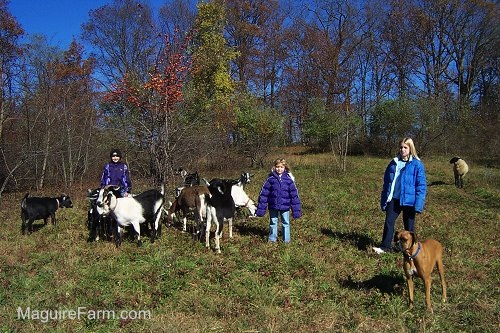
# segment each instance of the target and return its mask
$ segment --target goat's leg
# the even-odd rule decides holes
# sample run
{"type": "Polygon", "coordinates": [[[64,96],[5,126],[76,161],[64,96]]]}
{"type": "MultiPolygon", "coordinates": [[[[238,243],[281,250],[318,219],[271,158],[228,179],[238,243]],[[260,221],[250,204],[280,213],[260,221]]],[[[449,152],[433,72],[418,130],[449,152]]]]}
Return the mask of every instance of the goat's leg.
{"type": "Polygon", "coordinates": [[[182,218],[183,224],[183,230],[181,231],[186,232],[187,230],[187,217],[185,213],[182,218]]]}
{"type": "Polygon", "coordinates": [[[233,226],[233,218],[229,218],[228,221],[229,237],[229,238],[233,238],[232,230],[233,226]]]}
{"type": "Polygon", "coordinates": [[[207,214],[205,232],[205,244],[206,248],[209,248],[210,246],[209,238],[210,234],[211,225],[212,217],[212,213],[211,209],[207,209],[207,214]]]}
{"type": "Polygon", "coordinates": [[[216,228],[215,233],[215,249],[217,253],[221,253],[220,246],[220,239],[222,231],[221,224],[217,218],[215,221],[216,228]]]}
{"type": "Polygon", "coordinates": [[[33,231],[33,225],[34,219],[29,219],[28,224],[28,232],[30,235],[33,231]]]}
{"type": "Polygon", "coordinates": [[[151,242],[154,243],[155,239],[157,236],[159,237],[161,233],[161,221],[160,223],[161,215],[162,212],[160,208],[158,211],[157,209],[157,216],[156,214],[154,225],[152,225],[152,229],[153,229],[151,233],[151,242]]]}
{"type": "Polygon", "coordinates": [[[26,222],[26,218],[23,213],[22,216],[22,223],[21,230],[23,235],[27,234],[26,233],[27,224],[26,222]]]}
{"type": "Polygon", "coordinates": [[[117,223],[117,225],[115,229],[115,245],[116,247],[120,247],[121,246],[122,236],[122,232],[123,230],[121,226],[117,223]]]}
{"type": "Polygon", "coordinates": [[[142,243],[140,233],[140,224],[137,222],[132,222],[132,225],[137,235],[137,246],[142,246],[142,243]]]}

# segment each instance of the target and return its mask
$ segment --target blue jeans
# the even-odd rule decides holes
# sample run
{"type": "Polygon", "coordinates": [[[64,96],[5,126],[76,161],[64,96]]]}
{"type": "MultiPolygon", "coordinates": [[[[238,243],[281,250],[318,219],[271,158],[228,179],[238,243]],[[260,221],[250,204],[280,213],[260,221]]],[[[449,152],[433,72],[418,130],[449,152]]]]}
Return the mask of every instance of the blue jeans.
{"type": "Polygon", "coordinates": [[[397,217],[399,216],[402,211],[403,217],[404,229],[408,231],[414,232],[415,217],[416,213],[413,206],[400,206],[399,199],[392,199],[388,204],[386,210],[386,215],[381,246],[380,247],[385,251],[391,251],[395,230],[395,225],[397,217]]]}
{"type": "Polygon", "coordinates": [[[278,217],[281,216],[282,230],[282,236],[285,243],[290,243],[290,215],[289,211],[285,211],[273,210],[269,209],[270,221],[270,230],[268,240],[271,242],[276,242],[278,237],[278,217]]]}

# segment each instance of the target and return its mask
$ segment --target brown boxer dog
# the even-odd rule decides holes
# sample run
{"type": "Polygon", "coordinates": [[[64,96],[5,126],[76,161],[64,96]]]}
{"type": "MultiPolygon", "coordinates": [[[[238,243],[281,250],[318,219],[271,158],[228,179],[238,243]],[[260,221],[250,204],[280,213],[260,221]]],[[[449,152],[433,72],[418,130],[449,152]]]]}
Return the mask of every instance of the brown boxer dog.
{"type": "Polygon", "coordinates": [[[417,241],[416,235],[412,232],[406,231],[398,231],[395,235],[394,241],[400,245],[404,258],[403,268],[406,276],[409,296],[409,307],[413,309],[414,301],[414,285],[413,276],[416,275],[424,280],[425,294],[425,302],[428,310],[433,312],[430,294],[431,284],[431,275],[436,265],[437,265],[440,277],[442,290],[442,301],[446,303],[446,284],[444,274],[445,272],[442,260],[443,248],[439,242],[433,239],[428,239],[421,242],[417,241]]]}

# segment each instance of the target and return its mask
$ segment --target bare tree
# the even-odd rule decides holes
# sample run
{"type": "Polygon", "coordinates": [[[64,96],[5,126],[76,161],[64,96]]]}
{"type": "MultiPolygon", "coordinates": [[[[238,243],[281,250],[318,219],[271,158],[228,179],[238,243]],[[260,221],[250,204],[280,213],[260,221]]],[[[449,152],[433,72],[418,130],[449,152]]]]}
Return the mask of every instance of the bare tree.
{"type": "Polygon", "coordinates": [[[90,20],[82,25],[83,32],[82,38],[93,46],[96,51],[97,67],[100,75],[106,79],[102,82],[106,85],[118,83],[126,74],[143,82],[147,80],[148,72],[154,65],[159,52],[158,47],[162,37],[158,32],[153,17],[151,8],[146,1],[126,0],[114,0],[112,4],[105,5],[89,12],[90,20]]]}
{"type": "Polygon", "coordinates": [[[172,0],[174,1],[167,2],[160,8],[159,15],[159,19],[161,30],[164,34],[171,36],[175,35],[177,30],[178,31],[183,34],[187,33],[192,30],[196,15],[195,0],[188,1],[184,0],[172,0]]]}

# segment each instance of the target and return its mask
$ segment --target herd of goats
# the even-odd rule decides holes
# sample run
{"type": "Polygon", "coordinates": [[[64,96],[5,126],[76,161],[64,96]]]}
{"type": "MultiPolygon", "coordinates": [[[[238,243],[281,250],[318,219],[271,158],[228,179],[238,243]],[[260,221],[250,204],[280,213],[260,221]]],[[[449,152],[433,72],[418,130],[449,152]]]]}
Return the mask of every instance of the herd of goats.
{"type": "MultiPolygon", "coordinates": [[[[247,208],[251,217],[255,215],[256,207],[254,201],[250,199],[244,190],[244,185],[249,183],[253,174],[243,171],[238,179],[227,179],[215,178],[210,181],[200,178],[197,172],[190,173],[183,169],[179,169],[175,172],[183,178],[182,184],[175,189],[175,197],[173,202],[165,203],[165,190],[163,184],[160,190],[156,189],[147,190],[139,194],[122,197],[119,186],[110,185],[92,190],[88,190],[87,197],[90,203],[88,211],[87,225],[89,232],[89,241],[95,241],[100,239],[113,240],[118,248],[121,244],[124,228],[132,226],[137,238],[137,244],[141,246],[141,224],[149,229],[151,242],[160,236],[161,230],[162,214],[166,217],[166,224],[171,225],[175,218],[182,221],[182,230],[187,232],[187,218],[190,214],[194,215],[193,235],[201,239],[205,235],[205,247],[210,248],[209,238],[212,222],[215,226],[215,252],[220,253],[220,240],[222,233],[224,220],[228,222],[229,230],[229,237],[232,238],[232,222],[237,208],[247,208]]],[[[52,224],[56,224],[56,211],[60,208],[72,208],[73,204],[70,197],[65,195],[56,198],[44,197],[31,197],[27,194],[21,201],[22,234],[32,233],[34,220],[43,219],[45,225],[50,216],[52,224]]]]}

